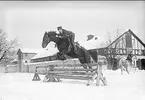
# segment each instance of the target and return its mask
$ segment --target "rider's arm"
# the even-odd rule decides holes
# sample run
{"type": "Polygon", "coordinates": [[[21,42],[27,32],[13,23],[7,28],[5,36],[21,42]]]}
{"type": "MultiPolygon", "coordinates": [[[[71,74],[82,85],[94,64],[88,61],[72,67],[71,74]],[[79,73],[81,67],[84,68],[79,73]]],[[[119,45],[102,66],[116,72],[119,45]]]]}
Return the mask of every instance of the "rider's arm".
{"type": "Polygon", "coordinates": [[[69,38],[69,36],[67,36],[63,35],[62,38],[67,39],[65,38],[69,38]]]}
{"type": "Polygon", "coordinates": [[[69,38],[71,36],[68,34],[62,34],[62,38],[69,38]]]}
{"type": "Polygon", "coordinates": [[[63,36],[67,38],[69,38],[71,34],[71,32],[66,30],[63,30],[63,36]]]}

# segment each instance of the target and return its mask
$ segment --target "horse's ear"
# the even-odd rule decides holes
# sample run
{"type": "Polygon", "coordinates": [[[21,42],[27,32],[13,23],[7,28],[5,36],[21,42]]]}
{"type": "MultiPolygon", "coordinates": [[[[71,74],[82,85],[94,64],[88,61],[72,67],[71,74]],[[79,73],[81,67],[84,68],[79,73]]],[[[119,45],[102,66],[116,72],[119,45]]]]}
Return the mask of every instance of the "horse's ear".
{"type": "Polygon", "coordinates": [[[45,35],[47,32],[48,31],[45,31],[45,35]]]}

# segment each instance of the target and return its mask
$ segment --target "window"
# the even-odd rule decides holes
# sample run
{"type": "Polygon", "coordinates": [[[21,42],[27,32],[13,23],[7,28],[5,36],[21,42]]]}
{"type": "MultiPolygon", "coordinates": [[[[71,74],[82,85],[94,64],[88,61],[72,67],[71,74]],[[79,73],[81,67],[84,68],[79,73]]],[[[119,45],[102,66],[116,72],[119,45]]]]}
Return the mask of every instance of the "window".
{"type": "Polygon", "coordinates": [[[25,56],[28,56],[27,52],[26,54],[25,52],[25,56]]]}
{"type": "Polygon", "coordinates": [[[27,61],[24,62],[27,63],[27,61]]]}

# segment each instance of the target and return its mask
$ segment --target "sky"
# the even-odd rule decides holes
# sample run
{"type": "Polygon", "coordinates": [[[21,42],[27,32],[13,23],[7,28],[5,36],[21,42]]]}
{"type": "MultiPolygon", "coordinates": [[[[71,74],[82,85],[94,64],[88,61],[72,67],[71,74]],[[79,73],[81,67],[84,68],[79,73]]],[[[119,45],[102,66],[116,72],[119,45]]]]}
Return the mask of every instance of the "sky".
{"type": "Polygon", "coordinates": [[[97,36],[99,40],[105,41],[105,37],[106,33],[110,32],[112,37],[116,35],[113,31],[113,30],[120,29],[131,29],[145,44],[145,27],[144,29],[145,23],[145,1],[59,1],[23,1],[20,2],[16,1],[0,1],[0,29],[7,33],[8,39],[9,40],[16,38],[17,38],[19,43],[23,48],[38,49],[43,48],[41,47],[42,41],[43,36],[46,30],[47,31],[57,31],[57,26],[61,26],[65,29],[69,30],[75,33],[76,37],[75,41],[85,41],[86,39],[86,35],[88,34],[92,34],[97,36]]]}

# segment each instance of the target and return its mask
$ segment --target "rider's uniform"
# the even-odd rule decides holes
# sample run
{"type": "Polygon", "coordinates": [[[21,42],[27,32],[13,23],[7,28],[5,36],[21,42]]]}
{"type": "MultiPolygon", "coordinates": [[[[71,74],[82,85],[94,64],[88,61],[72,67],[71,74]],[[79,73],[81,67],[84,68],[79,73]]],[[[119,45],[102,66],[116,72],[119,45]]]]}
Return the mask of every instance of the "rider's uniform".
{"type": "Polygon", "coordinates": [[[75,53],[79,53],[78,52],[74,43],[75,35],[73,32],[65,30],[66,29],[62,29],[62,34],[60,31],[60,36],[63,38],[68,38],[70,42],[71,45],[69,46],[68,51],[70,51],[72,45],[74,48],[75,53]]]}
{"type": "Polygon", "coordinates": [[[61,38],[69,38],[71,44],[74,45],[74,41],[75,35],[73,32],[65,30],[66,29],[62,29],[62,33],[59,34],[63,37],[61,38]]]}
{"type": "Polygon", "coordinates": [[[131,64],[132,62],[132,54],[131,53],[129,54],[128,55],[126,60],[130,61],[131,64]]]}

